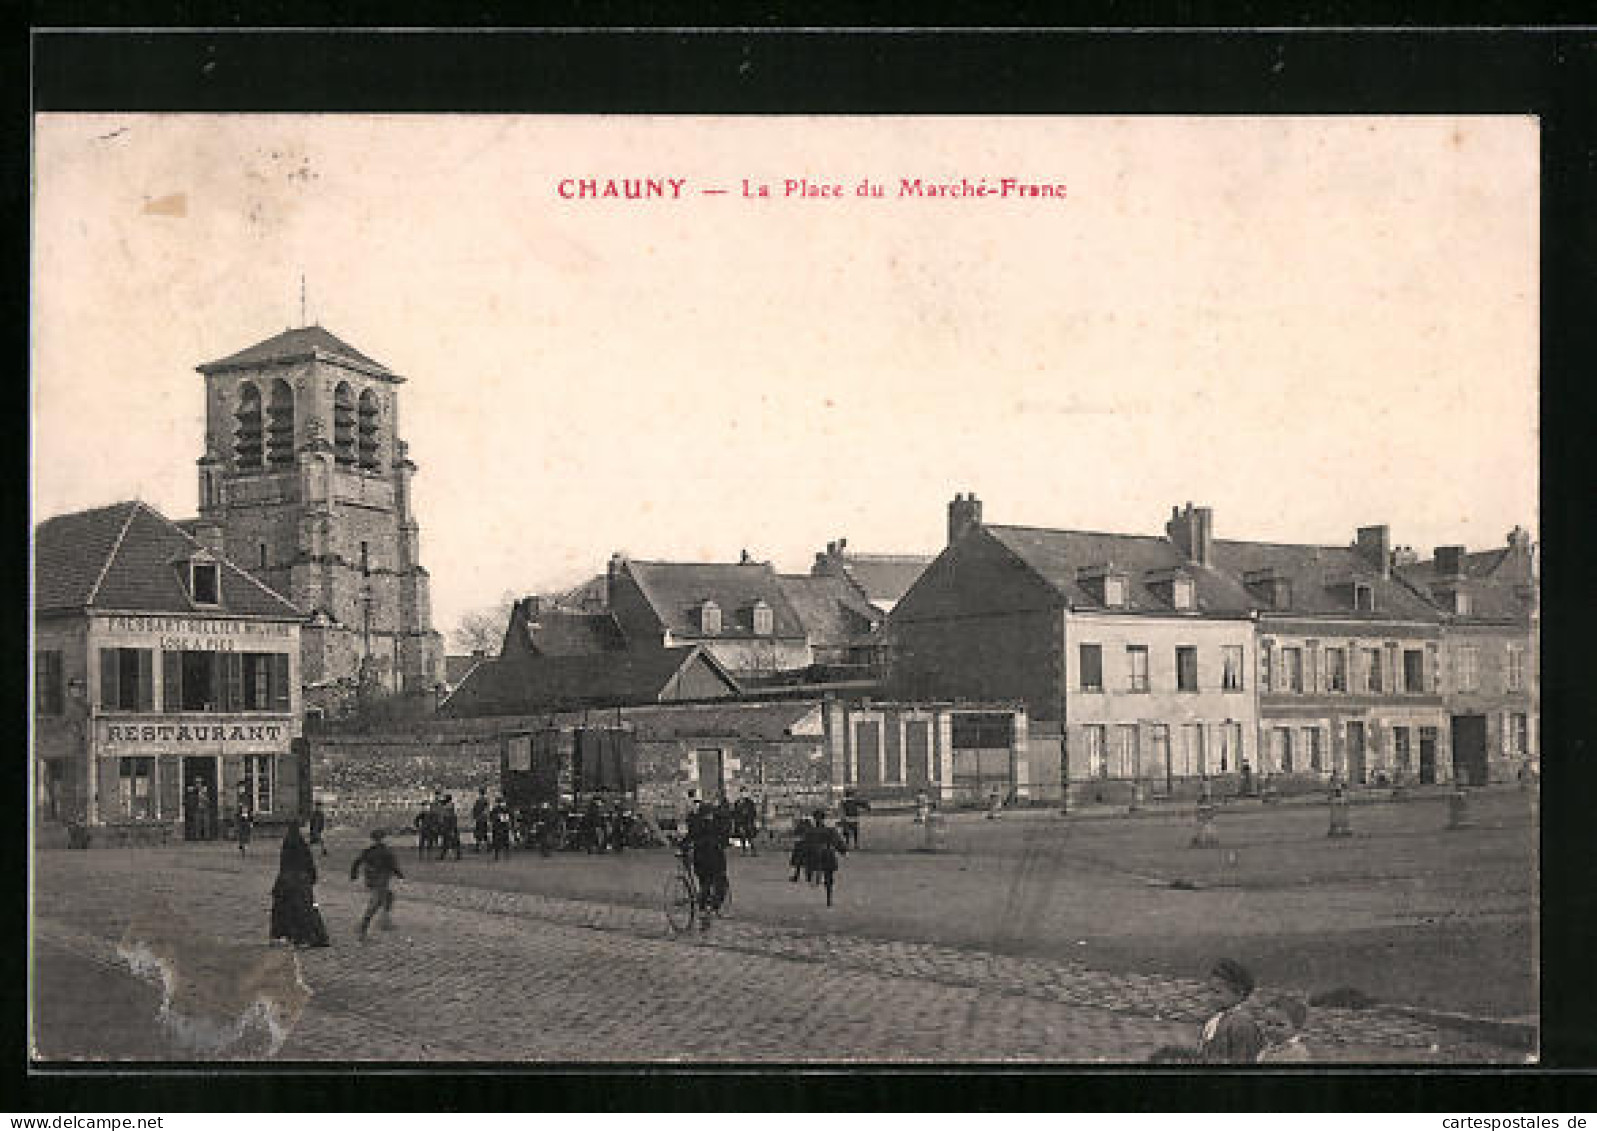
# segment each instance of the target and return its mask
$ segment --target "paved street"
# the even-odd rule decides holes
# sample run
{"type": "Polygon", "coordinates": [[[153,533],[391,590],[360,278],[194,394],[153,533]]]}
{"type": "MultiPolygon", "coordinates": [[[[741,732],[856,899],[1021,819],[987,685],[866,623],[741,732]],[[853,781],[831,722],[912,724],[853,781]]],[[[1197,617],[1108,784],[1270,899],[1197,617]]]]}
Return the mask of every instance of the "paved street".
{"type": "MultiPolygon", "coordinates": [[[[339,872],[348,852],[333,855],[317,891],[336,946],[296,954],[310,1000],[275,1056],[284,1061],[412,1060],[605,1061],[1141,1061],[1162,1044],[1191,1044],[1200,1018],[1192,981],[1166,975],[1103,972],[1078,962],[772,922],[739,906],[706,936],[670,938],[659,909],[625,901],[570,898],[489,885],[481,861],[460,872],[423,866],[400,888],[399,929],[362,946],[352,938],[365,893],[339,872]]],[[[37,854],[35,937],[36,1048],[42,1057],[192,1059],[207,1053],[177,1039],[157,1019],[161,992],[130,974],[115,945],[137,910],[159,900],[194,928],[260,955],[276,845],[262,843],[246,861],[228,844],[145,850],[48,851],[37,854]]],[[[1467,1039],[1454,1029],[1391,1013],[1319,1009],[1309,1033],[1324,1060],[1520,1062],[1524,1053],[1467,1039]]],[[[670,858],[657,852],[629,865],[664,879],[670,858]]],[[[221,1050],[224,1057],[262,1055],[241,1045],[221,1050]]]]}

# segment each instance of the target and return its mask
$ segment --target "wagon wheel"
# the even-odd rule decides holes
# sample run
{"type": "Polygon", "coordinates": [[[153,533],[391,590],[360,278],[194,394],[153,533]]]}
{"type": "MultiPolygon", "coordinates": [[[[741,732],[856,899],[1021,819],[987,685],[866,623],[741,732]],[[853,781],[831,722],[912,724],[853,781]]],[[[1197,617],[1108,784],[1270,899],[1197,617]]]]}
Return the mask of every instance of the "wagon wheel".
{"type": "Polygon", "coordinates": [[[683,875],[672,875],[667,879],[664,891],[664,909],[670,929],[675,933],[687,932],[693,926],[696,913],[696,897],[692,887],[683,875]]]}

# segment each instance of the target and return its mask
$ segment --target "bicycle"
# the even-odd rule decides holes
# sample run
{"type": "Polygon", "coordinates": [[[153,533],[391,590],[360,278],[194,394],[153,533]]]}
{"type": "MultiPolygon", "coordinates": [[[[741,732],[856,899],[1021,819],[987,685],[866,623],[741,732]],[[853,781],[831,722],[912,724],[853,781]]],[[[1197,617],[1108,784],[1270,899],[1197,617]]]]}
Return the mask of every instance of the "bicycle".
{"type": "MultiPolygon", "coordinates": [[[[691,852],[678,840],[673,838],[671,843],[677,866],[675,872],[667,878],[664,889],[664,909],[669,929],[674,935],[689,931],[705,912],[700,905],[702,892],[691,862],[691,852]]],[[[724,880],[719,902],[712,912],[716,918],[726,917],[731,899],[730,882],[724,880]]]]}

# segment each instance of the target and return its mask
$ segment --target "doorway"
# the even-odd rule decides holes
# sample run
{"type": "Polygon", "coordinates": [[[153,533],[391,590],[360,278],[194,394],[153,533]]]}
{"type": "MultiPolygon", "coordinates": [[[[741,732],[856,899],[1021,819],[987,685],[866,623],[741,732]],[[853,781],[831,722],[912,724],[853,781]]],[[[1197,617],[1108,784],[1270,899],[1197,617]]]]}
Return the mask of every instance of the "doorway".
{"type": "Polygon", "coordinates": [[[723,750],[718,749],[697,749],[695,753],[700,794],[705,800],[713,802],[725,788],[725,763],[723,750]]]}
{"type": "Polygon", "coordinates": [[[1453,771],[1455,783],[1475,786],[1484,786],[1487,780],[1486,716],[1482,715],[1454,715],[1451,722],[1453,771]]]}
{"type": "Polygon", "coordinates": [[[186,840],[200,841],[217,839],[218,831],[217,806],[218,802],[217,779],[217,759],[211,756],[189,756],[183,758],[184,827],[186,840]]]}
{"type": "Polygon", "coordinates": [[[1419,744],[1419,784],[1436,784],[1436,762],[1437,732],[1435,727],[1421,727],[1420,731],[1419,744]]]}
{"type": "Polygon", "coordinates": [[[1347,752],[1349,783],[1354,784],[1364,784],[1366,772],[1366,750],[1365,727],[1362,722],[1349,721],[1347,725],[1347,752]]]}

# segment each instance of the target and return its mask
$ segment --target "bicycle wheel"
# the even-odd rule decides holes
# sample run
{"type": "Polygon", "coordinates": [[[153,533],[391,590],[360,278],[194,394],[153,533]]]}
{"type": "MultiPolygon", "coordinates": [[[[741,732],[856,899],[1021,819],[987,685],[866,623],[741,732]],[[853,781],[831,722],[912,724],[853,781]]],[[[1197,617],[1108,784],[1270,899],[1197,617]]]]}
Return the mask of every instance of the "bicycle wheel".
{"type": "Polygon", "coordinates": [[[692,928],[697,911],[695,893],[685,877],[679,874],[670,876],[667,880],[664,891],[664,908],[669,927],[675,933],[685,932],[692,928]]]}

